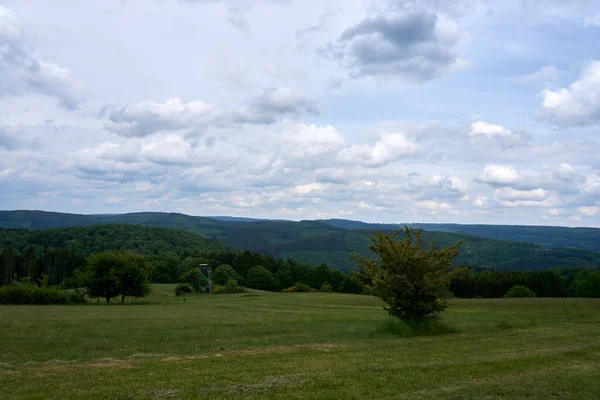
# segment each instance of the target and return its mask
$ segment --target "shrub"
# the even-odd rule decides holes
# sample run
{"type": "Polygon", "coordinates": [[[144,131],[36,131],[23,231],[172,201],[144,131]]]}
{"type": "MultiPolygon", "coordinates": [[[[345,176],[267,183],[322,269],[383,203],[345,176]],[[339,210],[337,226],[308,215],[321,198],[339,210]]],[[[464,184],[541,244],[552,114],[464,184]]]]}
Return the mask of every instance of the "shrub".
{"type": "Polygon", "coordinates": [[[262,266],[258,265],[249,269],[247,280],[247,286],[251,288],[262,290],[273,290],[275,287],[275,278],[272,273],[262,266]]]}
{"type": "Polygon", "coordinates": [[[391,234],[385,234],[378,232],[371,238],[372,244],[369,248],[379,258],[368,258],[358,255],[357,260],[362,271],[372,283],[373,290],[387,305],[386,310],[391,315],[412,324],[422,324],[437,317],[447,306],[446,300],[449,294],[449,287],[450,277],[448,272],[453,260],[459,253],[458,248],[460,242],[451,247],[443,248],[437,248],[432,245],[424,248],[421,232],[405,227],[404,240],[396,240],[401,231],[391,234]]]}
{"type": "Polygon", "coordinates": [[[237,281],[235,279],[231,278],[230,278],[222,288],[222,293],[242,293],[246,292],[246,289],[238,285],[237,281]]]}
{"type": "Polygon", "coordinates": [[[34,304],[38,305],[49,304],[77,304],[86,302],[83,297],[74,292],[59,289],[55,287],[46,287],[42,288],[29,284],[20,284],[16,283],[0,287],[0,304],[34,304]]]}
{"type": "Polygon", "coordinates": [[[310,291],[310,287],[308,285],[301,283],[299,283],[294,286],[295,288],[294,292],[308,292],[310,291]]]}
{"type": "Polygon", "coordinates": [[[176,296],[180,296],[187,293],[191,293],[192,291],[192,289],[188,284],[184,283],[178,283],[175,289],[175,292],[176,296]]]}
{"type": "Polygon", "coordinates": [[[309,292],[312,290],[317,291],[316,289],[312,289],[307,285],[302,283],[298,283],[298,284],[292,286],[286,289],[283,289],[282,292],[309,292]]]}
{"type": "Polygon", "coordinates": [[[222,264],[217,267],[213,273],[213,279],[216,285],[222,285],[226,284],[229,279],[237,279],[237,274],[231,266],[227,264],[222,264]]]}
{"type": "Polygon", "coordinates": [[[202,273],[199,268],[193,268],[183,274],[179,278],[179,282],[188,284],[194,291],[198,293],[202,287],[208,286],[208,281],[206,277],[202,273]]]}
{"type": "Polygon", "coordinates": [[[512,298],[531,298],[536,297],[536,293],[533,292],[533,291],[526,287],[521,285],[514,285],[508,292],[505,297],[512,298]]]}
{"type": "Polygon", "coordinates": [[[321,286],[320,291],[323,292],[330,292],[332,291],[332,287],[328,282],[324,282],[321,286]]]}

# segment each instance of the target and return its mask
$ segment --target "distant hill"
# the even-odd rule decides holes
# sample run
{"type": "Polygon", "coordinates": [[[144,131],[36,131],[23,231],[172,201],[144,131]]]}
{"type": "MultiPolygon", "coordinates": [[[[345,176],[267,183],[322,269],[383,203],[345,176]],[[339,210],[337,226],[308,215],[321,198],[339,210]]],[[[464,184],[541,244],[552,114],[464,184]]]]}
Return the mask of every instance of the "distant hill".
{"type": "MultiPolygon", "coordinates": [[[[493,239],[532,242],[545,247],[564,248],[580,248],[600,252],[600,228],[578,228],[547,226],[499,225],[481,225],[422,223],[406,224],[414,228],[421,228],[427,231],[436,231],[465,234],[493,239]]],[[[339,219],[318,220],[333,226],[349,229],[394,230],[403,228],[404,224],[381,224],[339,219]]]]}
{"type": "Polygon", "coordinates": [[[56,228],[30,231],[12,229],[0,229],[0,247],[9,246],[21,250],[30,245],[39,246],[45,248],[64,248],[78,254],[86,256],[94,252],[108,250],[130,250],[145,255],[150,255],[169,252],[179,255],[192,254],[204,251],[229,249],[230,247],[211,239],[206,238],[178,229],[164,229],[147,226],[124,224],[109,224],[86,227],[56,228]]]}
{"type": "MultiPolygon", "coordinates": [[[[163,228],[177,228],[212,239],[243,250],[249,250],[279,257],[316,264],[325,263],[334,268],[342,270],[353,269],[355,264],[350,253],[369,254],[369,235],[375,230],[396,230],[398,225],[374,224],[341,220],[312,221],[242,220],[224,220],[173,213],[140,213],[105,215],[82,215],[44,212],[40,211],[2,211],[0,215],[0,226],[26,228],[35,230],[58,226],[81,226],[111,223],[145,225],[163,228]]],[[[552,248],[522,241],[497,240],[453,232],[426,231],[423,238],[427,241],[435,240],[438,245],[448,245],[460,240],[465,241],[455,264],[508,270],[545,269],[554,267],[577,266],[591,267],[600,265],[600,253],[581,249],[565,248],[552,248]]],[[[450,226],[450,224],[426,224],[430,226],[450,226]]],[[[417,227],[424,225],[413,224],[417,227]]]]}

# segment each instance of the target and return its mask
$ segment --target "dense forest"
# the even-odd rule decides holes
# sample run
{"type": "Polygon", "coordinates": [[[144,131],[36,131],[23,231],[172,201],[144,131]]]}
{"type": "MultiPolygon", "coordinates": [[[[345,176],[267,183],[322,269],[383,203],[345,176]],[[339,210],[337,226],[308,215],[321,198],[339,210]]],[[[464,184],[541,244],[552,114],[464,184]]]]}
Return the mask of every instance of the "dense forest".
{"type": "MultiPolygon", "coordinates": [[[[600,252],[600,229],[580,227],[576,228],[550,226],[490,225],[456,224],[426,223],[412,223],[407,225],[413,228],[429,231],[436,231],[469,235],[492,239],[528,242],[534,243],[544,247],[567,248],[577,248],[600,252]]],[[[403,227],[403,224],[381,224],[339,219],[319,220],[335,227],[349,229],[388,230],[395,230],[403,227]]]]}
{"type": "MultiPolygon", "coordinates": [[[[367,225],[371,229],[356,229],[366,224],[352,221],[330,220],[324,222],[310,221],[274,221],[227,218],[205,218],[173,213],[139,213],[112,215],[84,215],[53,213],[37,211],[0,211],[0,226],[19,227],[34,230],[57,226],[87,226],[105,223],[137,224],[165,228],[177,228],[215,240],[238,249],[267,254],[275,258],[292,259],[300,262],[318,265],[323,263],[342,271],[352,270],[356,266],[351,253],[368,255],[369,235],[376,229],[390,228],[390,225],[367,225]],[[349,228],[331,225],[335,222],[350,224],[349,228]]],[[[455,260],[454,265],[486,267],[498,270],[543,270],[556,267],[595,267],[600,265],[600,253],[580,249],[566,248],[550,248],[526,242],[488,239],[480,237],[447,232],[425,231],[424,238],[427,242],[435,240],[437,245],[445,246],[463,240],[460,254],[455,260]]],[[[587,239],[594,241],[593,237],[600,230],[591,229],[587,239]]],[[[533,227],[539,235],[547,228],[533,227]]]]}
{"type": "MultiPolygon", "coordinates": [[[[369,285],[360,279],[360,274],[356,272],[344,273],[323,263],[315,264],[292,258],[278,257],[248,250],[242,251],[182,230],[123,224],[109,224],[83,227],[27,231],[22,229],[0,229],[0,286],[25,279],[41,284],[53,286],[68,286],[75,272],[86,267],[90,255],[108,250],[129,251],[142,255],[149,272],[150,281],[156,283],[174,283],[179,281],[182,275],[202,264],[208,264],[214,268],[227,264],[233,269],[240,284],[245,284],[252,268],[259,266],[264,268],[269,290],[282,290],[297,285],[309,288],[354,293],[369,293],[369,285]]],[[[541,297],[600,297],[600,268],[566,268],[541,271],[498,271],[474,267],[469,268],[455,267],[450,288],[456,297],[502,297],[515,285],[525,286],[541,297]]],[[[338,232],[333,235],[319,236],[321,224],[306,222],[305,238],[293,231],[286,231],[286,239],[299,238],[298,243],[310,243],[315,252],[331,249],[343,259],[348,243],[356,248],[367,245],[367,231],[338,232]],[[328,241],[329,236],[333,236],[337,243],[328,241]]],[[[283,242],[280,246],[291,254],[299,254],[292,244],[283,242]]],[[[441,234],[439,245],[451,244],[450,239],[441,234]]],[[[516,242],[513,246],[523,246],[521,250],[533,245],[516,242]]],[[[490,241],[481,238],[484,244],[490,241]]]]}

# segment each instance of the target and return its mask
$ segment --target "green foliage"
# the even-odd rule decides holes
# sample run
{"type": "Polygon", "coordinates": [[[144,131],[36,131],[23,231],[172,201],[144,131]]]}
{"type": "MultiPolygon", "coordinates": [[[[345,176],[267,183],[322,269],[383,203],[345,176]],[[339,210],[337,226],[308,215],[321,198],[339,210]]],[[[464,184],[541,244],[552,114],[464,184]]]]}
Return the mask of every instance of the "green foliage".
{"type": "Polygon", "coordinates": [[[276,285],[276,289],[280,291],[286,288],[290,287],[294,284],[293,273],[292,269],[290,265],[285,263],[281,266],[280,266],[275,276],[276,285]]]}
{"type": "Polygon", "coordinates": [[[496,271],[484,269],[468,268],[454,269],[451,280],[450,289],[455,297],[466,298],[472,298],[476,297],[485,298],[502,298],[514,285],[520,285],[528,287],[536,293],[538,297],[564,297],[567,293],[567,280],[563,283],[558,274],[558,270],[536,271],[496,271]]]}
{"type": "MultiPolygon", "coordinates": [[[[9,245],[22,252],[28,244],[43,247],[63,247],[87,255],[92,252],[110,249],[129,249],[150,257],[168,252],[183,257],[209,250],[226,249],[225,245],[192,234],[210,237],[234,247],[249,250],[238,254],[234,264],[233,258],[222,262],[231,265],[240,276],[245,276],[252,266],[261,265],[273,272],[277,271],[275,258],[293,259],[300,263],[318,265],[324,263],[332,268],[346,272],[353,269],[355,263],[349,253],[358,253],[365,257],[373,256],[366,233],[372,233],[376,229],[389,232],[397,229],[398,225],[368,224],[355,221],[330,220],[326,221],[261,221],[247,222],[218,220],[172,213],[140,213],[104,216],[92,216],[31,211],[0,212],[0,226],[31,229],[104,224],[137,224],[133,225],[108,225],[62,229],[52,229],[53,233],[12,229],[0,230],[0,245],[9,245]],[[148,233],[140,225],[182,229],[165,235],[148,233]],[[132,228],[115,228],[115,234],[100,234],[111,226],[132,228]],[[261,260],[257,252],[263,253],[261,260]]],[[[586,228],[532,227],[437,224],[414,224],[429,230],[423,233],[424,242],[434,241],[441,247],[449,246],[459,240],[464,242],[461,252],[454,260],[453,265],[486,267],[498,270],[545,270],[550,268],[571,266],[594,267],[600,265],[600,229],[586,228]]],[[[185,271],[163,274],[170,268],[161,266],[153,280],[174,282],[185,271]]],[[[313,283],[309,276],[293,280],[313,283]]]]}
{"type": "Polygon", "coordinates": [[[188,284],[198,294],[202,288],[208,286],[208,280],[201,271],[200,268],[193,268],[183,274],[179,278],[179,282],[188,284]]]}
{"type": "Polygon", "coordinates": [[[332,286],[327,282],[325,282],[321,285],[320,290],[322,292],[331,292],[333,291],[332,286]]]}
{"type": "Polygon", "coordinates": [[[570,294],[575,297],[600,298],[600,268],[595,270],[583,270],[578,273],[576,277],[573,281],[569,288],[570,294]]]}
{"type": "Polygon", "coordinates": [[[325,264],[321,264],[313,269],[310,283],[312,287],[317,288],[321,287],[324,283],[329,281],[331,278],[331,270],[325,264]]]}
{"type": "Polygon", "coordinates": [[[176,286],[174,291],[175,291],[176,296],[180,296],[192,292],[192,288],[186,283],[178,283],[176,286]]]}
{"type": "Polygon", "coordinates": [[[457,256],[459,243],[445,249],[437,249],[432,245],[427,249],[423,248],[423,243],[421,231],[414,231],[406,226],[404,240],[396,240],[399,233],[391,234],[385,234],[378,232],[371,238],[372,242],[370,249],[379,256],[372,260],[361,256],[357,257],[359,265],[373,283],[373,290],[387,305],[386,309],[390,315],[413,324],[423,323],[436,317],[438,313],[446,309],[446,298],[449,292],[448,288],[450,277],[448,272],[453,259],[457,256]]]}
{"type": "Polygon", "coordinates": [[[310,286],[307,285],[302,283],[298,283],[292,288],[294,288],[293,292],[310,292],[310,286]]]}
{"type": "Polygon", "coordinates": [[[93,297],[100,297],[105,298],[108,304],[111,298],[121,295],[121,303],[126,296],[143,297],[147,295],[150,290],[148,278],[149,272],[146,266],[144,257],[130,252],[121,252],[108,251],[95,254],[89,257],[87,267],[80,279],[80,285],[86,288],[88,294],[93,297]]]}
{"type": "Polygon", "coordinates": [[[213,273],[213,279],[216,284],[220,285],[224,285],[228,280],[232,279],[236,280],[237,276],[236,272],[230,265],[226,264],[222,264],[217,267],[213,273]]]}
{"type": "Polygon", "coordinates": [[[221,293],[230,294],[238,293],[242,293],[246,292],[246,289],[238,285],[237,281],[230,277],[222,288],[221,293]]]}
{"type": "Polygon", "coordinates": [[[27,284],[14,283],[0,287],[0,304],[33,304],[37,305],[52,304],[77,304],[86,302],[83,297],[74,292],[65,290],[61,290],[55,287],[39,287],[33,284],[27,284]]]}
{"type": "Polygon", "coordinates": [[[261,265],[258,265],[251,268],[248,273],[247,281],[246,285],[251,288],[262,290],[274,290],[275,286],[275,278],[271,272],[261,265]]]}
{"type": "Polygon", "coordinates": [[[109,224],[86,227],[78,227],[29,231],[21,231],[0,229],[0,243],[4,243],[22,251],[33,245],[45,248],[62,248],[84,256],[107,250],[129,250],[145,256],[152,256],[161,253],[170,253],[178,255],[198,253],[203,251],[224,249],[228,248],[222,244],[179,229],[163,229],[141,225],[109,224]]]}
{"type": "Polygon", "coordinates": [[[536,293],[524,286],[520,285],[515,285],[510,289],[506,295],[506,297],[511,298],[531,298],[536,297],[536,293]]]}

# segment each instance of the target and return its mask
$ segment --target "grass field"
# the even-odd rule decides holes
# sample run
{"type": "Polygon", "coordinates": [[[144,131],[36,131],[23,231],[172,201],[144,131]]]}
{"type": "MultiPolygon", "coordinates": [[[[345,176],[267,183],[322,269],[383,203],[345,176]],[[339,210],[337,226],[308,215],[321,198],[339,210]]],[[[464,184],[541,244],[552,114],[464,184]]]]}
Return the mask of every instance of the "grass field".
{"type": "Polygon", "coordinates": [[[39,306],[0,306],[0,399],[195,399],[204,398],[295,399],[600,399],[600,300],[566,299],[543,299],[453,300],[442,321],[456,333],[431,336],[411,336],[410,332],[392,330],[381,304],[373,297],[327,293],[263,293],[178,298],[172,295],[172,285],[156,285],[152,297],[125,305],[39,306]]]}

